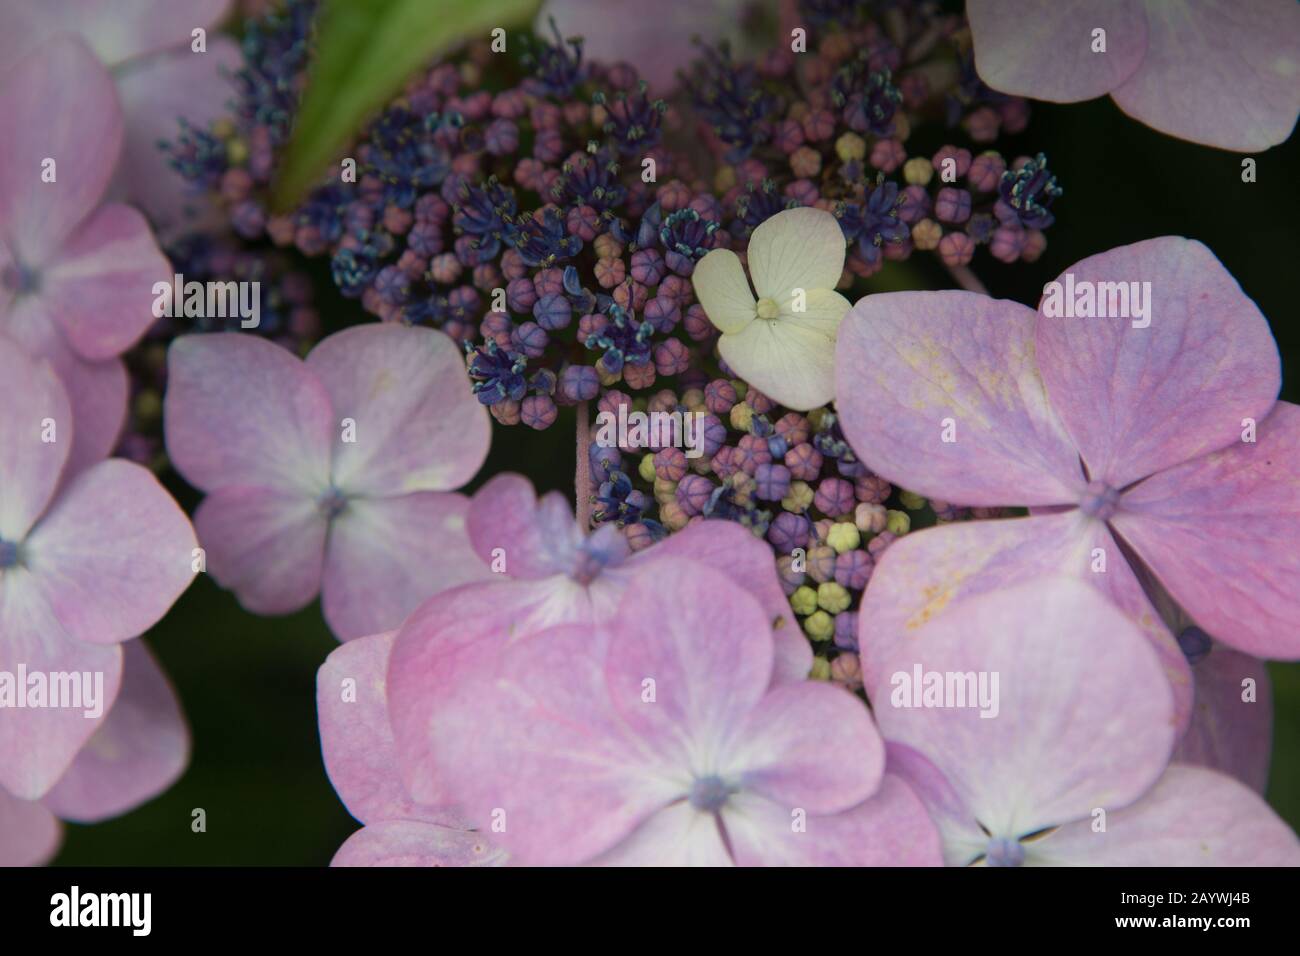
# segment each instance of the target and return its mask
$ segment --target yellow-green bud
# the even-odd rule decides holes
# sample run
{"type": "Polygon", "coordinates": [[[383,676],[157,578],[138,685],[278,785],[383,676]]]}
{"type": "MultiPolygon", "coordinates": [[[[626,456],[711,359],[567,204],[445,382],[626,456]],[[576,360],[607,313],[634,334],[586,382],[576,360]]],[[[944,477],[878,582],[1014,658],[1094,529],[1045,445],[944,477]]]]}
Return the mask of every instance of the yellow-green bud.
{"type": "Polygon", "coordinates": [[[914,492],[904,490],[899,493],[900,503],[909,511],[915,511],[924,508],[927,500],[922,496],[914,492]]]}
{"type": "Polygon", "coordinates": [[[900,536],[907,534],[910,529],[910,516],[904,512],[890,509],[887,513],[887,522],[886,529],[895,535],[900,536]]]}
{"type": "Polygon", "coordinates": [[[829,640],[834,634],[834,618],[824,610],[818,610],[804,620],[803,625],[806,634],[813,641],[821,642],[829,640]]]}
{"type": "Polygon", "coordinates": [[[817,592],[805,585],[797,588],[791,595],[789,599],[792,610],[800,616],[812,614],[817,608],[818,598],[817,592]]]}
{"type": "Polygon", "coordinates": [[[738,431],[749,432],[754,414],[752,407],[743,402],[739,402],[731,407],[729,417],[732,428],[738,431]]]}
{"type": "Polygon", "coordinates": [[[656,478],[654,481],[654,496],[657,502],[663,505],[667,503],[676,501],[676,494],[677,482],[656,478]]]}
{"type": "Polygon", "coordinates": [[[638,473],[642,480],[648,482],[655,481],[654,456],[652,453],[647,453],[641,459],[638,466],[638,473]]]}
{"type": "Polygon", "coordinates": [[[797,513],[801,513],[810,509],[815,497],[815,492],[809,484],[802,481],[793,481],[786,496],[782,500],[781,504],[785,510],[797,513]]]}
{"type": "Polygon", "coordinates": [[[831,581],[820,584],[817,591],[817,600],[819,607],[831,614],[837,614],[848,609],[851,602],[851,595],[843,586],[836,582],[831,581]]]}
{"type": "Polygon", "coordinates": [[[866,155],[866,144],[863,138],[854,132],[846,132],[837,139],[835,145],[836,153],[842,162],[847,162],[863,159],[866,155]]]}
{"type": "Polygon", "coordinates": [[[837,553],[842,554],[857,548],[862,540],[859,530],[852,522],[839,522],[832,526],[826,537],[826,541],[837,553]]]}
{"type": "Polygon", "coordinates": [[[903,175],[906,182],[910,185],[916,185],[925,186],[929,184],[933,176],[934,168],[929,159],[922,157],[914,157],[906,162],[903,167],[903,175]]]}
{"type": "Polygon", "coordinates": [[[831,667],[830,662],[825,658],[816,656],[809,674],[809,679],[820,680],[829,680],[831,676],[831,667]]]}

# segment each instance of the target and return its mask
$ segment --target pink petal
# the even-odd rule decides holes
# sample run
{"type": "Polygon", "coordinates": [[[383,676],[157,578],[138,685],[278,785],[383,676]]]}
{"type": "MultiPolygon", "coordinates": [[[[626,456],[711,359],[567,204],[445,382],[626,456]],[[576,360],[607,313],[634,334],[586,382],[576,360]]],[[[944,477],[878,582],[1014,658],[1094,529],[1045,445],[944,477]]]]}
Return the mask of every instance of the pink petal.
{"type": "Polygon", "coordinates": [[[1156,612],[1104,524],[1075,511],[1017,519],[944,525],[906,536],[886,550],[866,589],[859,618],[860,658],[868,694],[888,692],[881,684],[890,674],[883,669],[893,657],[912,648],[923,625],[963,599],[1054,573],[1076,577],[1098,588],[1146,634],[1158,654],[1175,697],[1179,726],[1185,726],[1191,707],[1191,677],[1186,658],[1156,612]],[[1105,572],[1094,572],[1100,558],[1104,558],[1105,572]]]}
{"type": "Polygon", "coordinates": [[[412,800],[402,784],[397,767],[397,756],[388,714],[386,674],[395,632],[359,638],[335,649],[317,673],[317,701],[323,758],[330,780],[351,814],[364,824],[390,820],[417,820],[441,826],[459,826],[461,821],[454,812],[424,807],[412,800]]]}
{"type": "Polygon", "coordinates": [[[437,751],[438,767],[469,818],[485,829],[495,823],[491,833],[517,862],[527,865],[572,865],[597,857],[631,833],[645,818],[687,792],[688,775],[634,737],[611,705],[602,665],[607,636],[589,626],[566,625],[517,639],[502,664],[496,682],[476,685],[476,704],[467,714],[471,721],[437,728],[441,740],[448,737],[455,745],[437,751]]]}
{"type": "Polygon", "coordinates": [[[91,361],[116,357],[137,342],[155,321],[151,308],[154,283],[171,281],[171,267],[157,245],[144,217],[135,209],[118,203],[101,206],[85,220],[62,248],[43,275],[40,299],[75,351],[91,361]]]}
{"type": "Polygon", "coordinates": [[[845,811],[827,816],[807,815],[803,830],[794,829],[791,809],[765,799],[743,794],[729,802],[724,818],[737,864],[745,866],[942,866],[939,836],[921,801],[906,783],[896,775],[886,774],[874,796],[845,811]]]}
{"type": "Polygon", "coordinates": [[[985,853],[989,837],[941,771],[923,755],[907,745],[890,742],[887,746],[887,767],[886,780],[897,778],[906,782],[921,803],[940,836],[942,861],[948,866],[967,866],[985,853]]]}
{"type": "Polygon", "coordinates": [[[969,0],[967,5],[977,72],[986,85],[999,92],[1056,102],[1072,102],[1091,99],[1115,89],[1137,70],[1147,51],[1147,18],[1140,0],[1022,0],[1014,4],[992,0],[969,0]],[[1093,52],[1093,30],[1105,29],[1106,52],[1093,52]]]}
{"type": "Polygon", "coordinates": [[[1147,3],[1149,48],[1140,68],[1111,94],[1123,112],[1160,131],[1184,139],[1241,152],[1261,151],[1286,141],[1294,128],[1300,107],[1297,51],[1300,47],[1300,10],[1291,0],[1254,0],[1248,3],[1223,4],[1209,0],[1187,0],[1183,4],[1147,3]]]}
{"type": "Polygon", "coordinates": [[[38,866],[48,862],[56,853],[62,838],[62,829],[57,819],[39,802],[23,800],[9,794],[0,786],[0,867],[38,866]]]}
{"type": "Polygon", "coordinates": [[[520,582],[503,578],[442,591],[415,611],[400,627],[391,656],[388,675],[390,712],[404,783],[413,797],[424,804],[444,805],[453,801],[439,763],[452,762],[460,747],[473,745],[476,733],[466,730],[474,725],[481,685],[495,681],[514,642],[556,623],[592,620],[591,604],[584,589],[564,576],[520,582]]]}
{"type": "MultiPolygon", "coordinates": [[[[0,44],[0,56],[7,56],[22,45],[17,42],[21,39],[32,45],[58,32],[69,31],[80,33],[103,62],[112,66],[139,55],[171,47],[190,46],[192,29],[199,27],[210,28],[224,19],[231,7],[231,0],[116,0],[111,5],[98,0],[7,0],[0,23],[0,36],[6,36],[9,30],[21,31],[12,36],[13,44],[0,44]]],[[[209,51],[215,38],[209,37],[209,51]]]]}
{"type": "Polygon", "coordinates": [[[1018,837],[1088,816],[1094,806],[1123,807],[1141,795],[1162,772],[1174,743],[1174,701],[1155,653],[1137,627],[1093,589],[1067,578],[1047,578],[974,597],[927,624],[914,643],[887,668],[892,690],[875,698],[875,715],[883,735],[924,755],[942,772],[971,814],[995,837],[1018,837]],[[980,707],[916,707],[900,674],[910,679],[918,666],[926,673],[984,675],[990,690],[993,673],[998,675],[995,716],[980,707]]]}
{"type": "MultiPolygon", "coordinates": [[[[628,586],[619,605],[616,622],[619,637],[611,645],[605,665],[611,703],[628,728],[671,765],[706,774],[738,769],[747,755],[772,777],[772,788],[781,793],[780,758],[791,756],[773,723],[760,717],[752,740],[742,734],[771,681],[774,651],[768,619],[756,601],[720,573],[690,561],[656,562],[628,586]],[[647,681],[652,682],[653,702],[647,703],[647,681]],[[752,741],[755,751],[744,750],[752,741]],[[664,606],[671,599],[672,613],[664,606]]],[[[856,782],[863,790],[836,810],[865,798],[874,784],[868,752],[861,773],[850,775],[849,789],[856,782]]],[[[816,708],[816,703],[796,690],[772,703],[776,712],[787,699],[797,706],[816,708]]],[[[871,744],[872,731],[858,726],[859,740],[871,744]]],[[[826,798],[835,803],[844,798],[840,793],[826,798]]],[[[842,701],[828,705],[843,712],[842,701]]]]}
{"type": "Polygon", "coordinates": [[[1077,501],[1084,484],[1076,453],[1049,403],[1033,357],[1034,312],[1018,304],[960,291],[876,294],[860,299],[840,327],[836,365],[837,405],[846,437],[864,464],[887,480],[927,496],[970,505],[1045,505],[1077,501]]]}
{"type": "Polygon", "coordinates": [[[121,690],[107,719],[81,750],[69,769],[44,799],[44,804],[64,819],[88,823],[115,817],[162,793],[178,779],[188,763],[190,751],[189,731],[173,688],[143,641],[131,641],[123,646],[123,669],[121,690]]]}
{"type": "Polygon", "coordinates": [[[1266,789],[1272,745],[1273,702],[1270,677],[1264,662],[1216,643],[1205,658],[1194,664],[1195,694],[1190,725],[1174,752],[1174,761],[1220,771],[1238,779],[1262,795],[1266,789]]]}
{"type": "Polygon", "coordinates": [[[0,712],[0,787],[25,800],[43,797],[65,772],[80,749],[103,722],[117,696],[122,674],[122,653],[120,647],[95,645],[76,640],[66,633],[50,609],[33,574],[20,566],[0,573],[0,671],[17,676],[21,664],[29,675],[40,672],[46,675],[62,672],[79,672],[102,676],[102,693],[92,707],[3,708],[0,712]],[[86,711],[99,714],[87,718],[86,711]]]}
{"type": "Polygon", "coordinates": [[[1087,464],[1091,478],[1119,488],[1201,454],[1219,449],[1238,438],[1245,417],[1262,419],[1276,398],[1280,381],[1278,352],[1266,319],[1209,250],[1197,241],[1163,236],[1090,257],[1067,269],[1076,283],[1150,283],[1148,328],[1132,327],[1137,318],[1040,318],[1037,339],[1038,362],[1052,403],[1087,464]]]}
{"type": "Polygon", "coordinates": [[[274,615],[291,613],[309,604],[320,591],[325,557],[328,523],[313,501],[298,494],[269,488],[231,487],[217,490],[202,501],[195,514],[195,527],[206,554],[207,570],[222,587],[234,591],[244,609],[256,614],[274,615]]]}
{"type": "Polygon", "coordinates": [[[734,865],[715,816],[698,811],[684,800],[663,808],[653,814],[625,839],[589,864],[596,866],[619,867],[687,867],[722,867],[734,865]]]}
{"type": "Polygon", "coordinates": [[[0,538],[12,543],[21,542],[53,496],[71,444],[72,419],[67,394],[48,363],[34,360],[8,340],[0,338],[0,538]],[[47,418],[54,424],[53,442],[41,441],[47,418]]]}
{"type": "Polygon", "coordinates": [[[442,867],[499,866],[505,863],[505,854],[491,845],[482,834],[411,820],[385,820],[356,831],[339,849],[329,865],[337,867],[442,867]]]}
{"type": "Polygon", "coordinates": [[[224,36],[209,36],[207,53],[194,53],[188,47],[170,50],[139,60],[125,68],[116,78],[126,124],[124,149],[111,192],[122,195],[146,212],[160,235],[172,235],[216,222],[218,215],[209,198],[197,190],[169,165],[168,156],[159,147],[159,141],[175,142],[180,133],[179,119],[183,118],[199,129],[207,129],[211,122],[227,115],[235,93],[229,78],[243,65],[238,44],[224,36]]]}
{"type": "Polygon", "coordinates": [[[847,690],[824,682],[791,682],[772,688],[749,715],[724,775],[744,778],[746,791],[783,807],[787,830],[791,808],[800,808],[810,814],[835,814],[855,806],[872,795],[879,786],[885,763],[884,746],[864,704],[847,690]]]}
{"type": "Polygon", "coordinates": [[[95,643],[116,643],[139,635],[157,623],[193,580],[193,553],[197,543],[190,521],[152,474],[143,467],[120,459],[110,459],[84,470],[71,481],[28,538],[29,565],[56,618],[71,637],[95,643]]]}
{"type": "Polygon", "coordinates": [[[333,441],[332,477],[335,485],[347,492],[387,496],[416,491],[443,491],[457,488],[473,477],[485,459],[491,437],[487,410],[474,397],[459,349],[451,338],[435,330],[392,323],[374,323],[348,328],[325,339],[308,355],[307,366],[327,388],[337,420],[355,420],[355,442],[333,441]]]}
{"type": "Polygon", "coordinates": [[[48,361],[64,385],[70,404],[74,426],[64,479],[109,455],[117,445],[126,417],[128,398],[128,383],[125,364],[119,359],[92,362],[83,358],[71,348],[40,298],[27,298],[13,307],[8,314],[0,318],[0,334],[9,336],[30,355],[48,361]]]}
{"type": "Polygon", "coordinates": [[[795,623],[788,603],[775,572],[770,547],[750,531],[733,521],[708,520],[694,523],[643,552],[628,567],[629,574],[636,575],[645,562],[653,560],[682,558],[700,562],[723,572],[758,600],[771,623],[775,644],[774,682],[800,681],[806,678],[812,666],[811,646],[795,623]]]}
{"type": "Polygon", "coordinates": [[[1300,866],[1300,844],[1295,834],[1256,793],[1230,777],[1203,768],[1172,764],[1150,791],[1134,804],[1121,809],[1108,806],[1105,832],[1094,832],[1091,819],[1074,823],[1027,845],[1027,860],[1054,864],[1124,866],[1300,866]]]}
{"type": "Polygon", "coordinates": [[[0,169],[7,171],[0,181],[0,227],[21,264],[39,270],[102,198],[117,161],[123,134],[122,118],[110,75],[80,38],[65,34],[30,52],[0,78],[0,169]],[[56,182],[42,182],[42,162],[48,158],[55,159],[56,182]]]}
{"type": "Polygon", "coordinates": [[[398,627],[411,612],[436,593],[467,583],[489,579],[493,573],[475,556],[464,527],[470,500],[456,493],[422,492],[392,498],[352,499],[331,523],[323,579],[322,602],[325,619],[336,636],[343,640],[398,627]]]}
{"type": "Polygon", "coordinates": [[[1255,443],[1239,442],[1154,476],[1125,494],[1113,523],[1176,600],[1200,626],[1216,638],[1257,657],[1300,658],[1300,596],[1294,584],[1300,577],[1300,549],[1279,544],[1300,539],[1300,406],[1279,402],[1269,416],[1258,423],[1255,443]]]}
{"type": "Polygon", "coordinates": [[[577,546],[581,539],[581,532],[571,509],[561,495],[552,492],[539,501],[528,478],[514,473],[502,473],[493,477],[474,494],[466,518],[466,528],[473,548],[482,563],[488,566],[504,567],[503,573],[517,579],[535,579],[567,571],[561,556],[568,548],[577,546]]]}
{"type": "Polygon", "coordinates": [[[258,337],[236,332],[181,336],[169,348],[167,391],[164,404],[166,445],[173,464],[190,483],[207,492],[228,485],[259,485],[302,492],[314,499],[328,489],[331,442],[338,426],[325,388],[310,370],[288,350],[258,337]]]}

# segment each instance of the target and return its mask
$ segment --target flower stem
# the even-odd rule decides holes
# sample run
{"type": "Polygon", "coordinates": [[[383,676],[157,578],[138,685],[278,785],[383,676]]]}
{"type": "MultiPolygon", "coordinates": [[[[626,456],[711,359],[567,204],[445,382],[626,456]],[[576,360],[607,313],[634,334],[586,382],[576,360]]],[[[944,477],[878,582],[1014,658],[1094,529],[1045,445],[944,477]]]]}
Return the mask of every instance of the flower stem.
{"type": "Polygon", "coordinates": [[[589,461],[589,414],[588,403],[584,401],[577,405],[575,480],[575,508],[578,522],[584,533],[589,530],[591,525],[592,493],[591,471],[589,461]]]}
{"type": "Polygon", "coordinates": [[[962,289],[984,295],[988,294],[987,290],[983,284],[967,266],[946,266],[948,272],[962,289]]]}

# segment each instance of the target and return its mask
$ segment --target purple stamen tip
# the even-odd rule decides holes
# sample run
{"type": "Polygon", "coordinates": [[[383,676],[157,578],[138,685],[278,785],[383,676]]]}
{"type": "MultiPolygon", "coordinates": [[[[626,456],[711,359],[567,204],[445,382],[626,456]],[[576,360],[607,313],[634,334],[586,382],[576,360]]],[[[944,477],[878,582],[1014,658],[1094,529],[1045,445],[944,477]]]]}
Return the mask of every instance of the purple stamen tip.
{"type": "Polygon", "coordinates": [[[986,864],[991,867],[1015,867],[1023,865],[1025,856],[1023,847],[1018,840],[1002,837],[991,838],[985,850],[986,864]]]}

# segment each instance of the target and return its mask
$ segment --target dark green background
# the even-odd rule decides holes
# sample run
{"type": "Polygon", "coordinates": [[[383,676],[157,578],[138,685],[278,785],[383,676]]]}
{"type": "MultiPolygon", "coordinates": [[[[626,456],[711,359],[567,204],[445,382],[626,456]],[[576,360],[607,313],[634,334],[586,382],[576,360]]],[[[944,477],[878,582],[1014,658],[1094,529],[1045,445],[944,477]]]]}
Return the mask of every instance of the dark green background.
{"type": "MultiPolygon", "coordinates": [[[[285,619],[254,618],[203,575],[148,638],[179,691],[193,731],[194,751],[190,769],[169,792],[126,816],[91,827],[68,825],[65,847],[56,862],[67,864],[324,864],[356,825],[340,805],[322,769],[316,728],[314,682],[316,668],[336,645],[315,606],[285,619]],[[200,806],[207,812],[207,833],[190,832],[191,810],[200,806]]],[[[1065,189],[1046,253],[1036,265],[1002,266],[981,252],[973,266],[995,295],[1036,305],[1043,285],[1084,256],[1166,233],[1198,238],[1212,249],[1272,322],[1284,361],[1284,396],[1295,401],[1298,341],[1293,308],[1300,253],[1296,231],[1298,151],[1295,140],[1258,156],[1257,183],[1241,182],[1241,156],[1166,138],[1124,117],[1107,97],[1066,108],[1035,103],[1033,120],[1007,151],[1045,152],[1065,189]]],[[[549,432],[496,428],[492,454],[482,474],[520,470],[542,488],[572,489],[572,418],[563,418],[549,432]]],[[[1300,821],[1300,665],[1271,665],[1277,698],[1273,771],[1268,799],[1294,828],[1300,821]]],[[[927,256],[918,254],[905,271],[889,265],[874,287],[894,283],[941,288],[952,284],[927,256]]],[[[329,328],[362,320],[356,305],[332,298],[326,308],[329,328]]],[[[192,508],[194,495],[177,488],[183,504],[192,508]]]]}

